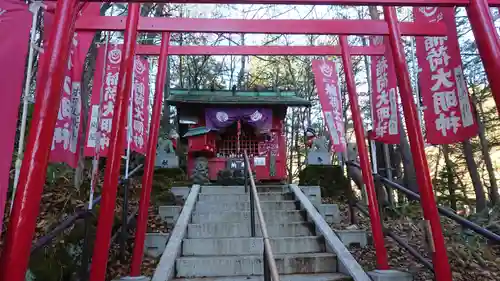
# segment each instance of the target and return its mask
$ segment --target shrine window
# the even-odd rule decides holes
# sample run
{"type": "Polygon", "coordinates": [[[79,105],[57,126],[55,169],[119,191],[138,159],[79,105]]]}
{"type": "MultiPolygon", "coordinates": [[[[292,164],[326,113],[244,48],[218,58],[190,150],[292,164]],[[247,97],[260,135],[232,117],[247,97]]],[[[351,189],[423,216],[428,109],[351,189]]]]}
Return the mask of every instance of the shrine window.
{"type": "Polygon", "coordinates": [[[241,121],[241,132],[238,141],[238,126],[236,121],[233,124],[227,127],[222,129],[217,142],[217,157],[242,157],[244,151],[246,150],[250,157],[258,155],[258,153],[260,138],[256,131],[255,127],[241,121]],[[238,142],[240,150],[238,152],[238,142]]]}

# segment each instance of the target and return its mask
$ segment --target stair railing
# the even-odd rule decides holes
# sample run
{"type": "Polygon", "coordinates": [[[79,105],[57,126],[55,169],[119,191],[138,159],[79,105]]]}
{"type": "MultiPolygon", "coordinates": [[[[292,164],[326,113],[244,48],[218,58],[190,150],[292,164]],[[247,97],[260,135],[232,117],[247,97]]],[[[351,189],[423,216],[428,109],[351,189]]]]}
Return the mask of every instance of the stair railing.
{"type": "MultiPolygon", "coordinates": [[[[462,226],[471,230],[486,238],[499,243],[500,241],[500,235],[497,234],[487,229],[482,227],[475,223],[464,218],[445,208],[438,206],[438,212],[442,215],[448,218],[453,220],[462,226]]],[[[403,193],[416,200],[420,201],[420,195],[392,181],[391,180],[376,173],[373,173],[374,179],[380,181],[389,187],[397,190],[403,193]]],[[[359,165],[356,162],[350,161],[345,164],[361,169],[359,165]]]]}
{"type": "Polygon", "coordinates": [[[263,264],[264,268],[263,272],[264,276],[264,281],[279,281],[279,276],[276,264],[269,239],[267,228],[264,218],[258,194],[248,156],[246,149],[244,152],[244,171],[245,191],[247,191],[248,183],[250,188],[249,192],[250,200],[250,211],[251,233],[252,237],[256,237],[255,228],[255,209],[257,212],[257,217],[258,217],[262,233],[263,243],[264,247],[263,252],[263,264]]]}
{"type": "MultiPolygon", "coordinates": [[[[500,235],[478,225],[473,222],[466,219],[445,208],[438,206],[438,212],[442,215],[453,220],[465,228],[470,229],[482,236],[496,242],[500,242],[500,235]]],[[[423,265],[430,270],[434,272],[434,265],[416,249],[407,243],[393,232],[384,227],[384,235],[390,237],[402,247],[404,248],[423,265]]],[[[374,179],[382,183],[386,186],[397,190],[403,193],[413,199],[420,201],[420,195],[398,184],[387,178],[382,176],[377,173],[373,173],[374,179]]],[[[369,217],[369,214],[365,207],[358,203],[350,203],[365,215],[369,217]]],[[[361,169],[358,163],[348,160],[347,165],[361,169]]]]}

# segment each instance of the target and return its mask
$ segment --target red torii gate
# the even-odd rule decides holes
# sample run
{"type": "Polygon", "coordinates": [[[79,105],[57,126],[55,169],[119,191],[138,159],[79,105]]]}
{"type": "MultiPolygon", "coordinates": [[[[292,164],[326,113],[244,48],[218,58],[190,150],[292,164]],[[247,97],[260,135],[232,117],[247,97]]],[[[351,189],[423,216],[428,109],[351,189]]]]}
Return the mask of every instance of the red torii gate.
{"type": "Polygon", "coordinates": [[[90,277],[90,281],[103,281],[105,276],[118,181],[128,102],[132,83],[133,58],[135,54],[160,55],[155,99],[147,152],[131,272],[131,276],[139,276],[140,270],[154,163],[167,65],[168,54],[268,54],[272,55],[283,54],[321,54],[342,55],[355,132],[360,155],[360,162],[368,194],[370,215],[379,269],[389,269],[377,205],[377,201],[366,147],[350,58],[351,55],[380,55],[383,49],[371,47],[348,47],[346,35],[387,35],[393,52],[394,61],[415,167],[419,171],[417,180],[419,185],[425,219],[430,223],[435,250],[433,257],[437,281],[452,281],[451,274],[423,144],[423,140],[402,45],[399,39],[401,35],[443,35],[444,28],[438,24],[428,25],[417,25],[410,23],[398,23],[393,5],[412,6],[466,6],[471,24],[499,111],[500,107],[500,81],[495,81],[494,76],[500,72],[500,46],[487,5],[500,6],[500,0],[330,0],[204,0],[200,1],[188,0],[161,1],[155,0],[129,1],[114,1],[130,3],[127,19],[120,17],[84,17],[75,23],[79,0],[58,0],[55,10],[55,24],[46,51],[48,55],[48,63],[42,65],[36,103],[21,172],[19,186],[6,239],[6,244],[0,262],[0,280],[17,281],[24,280],[29,258],[29,254],[44,182],[60,97],[64,66],[68,56],[70,39],[75,29],[125,30],[124,40],[115,111],[113,119],[114,129],[111,136],[110,152],[106,167],[101,206],[90,277]],[[384,5],[385,21],[353,21],[326,20],[322,21],[300,21],[300,27],[293,21],[268,21],[147,18],[139,19],[139,3],[190,3],[332,5],[384,5]],[[169,46],[169,32],[208,32],[340,34],[340,46],[324,47],[278,47],[236,46],[214,47],[195,46],[181,47],[169,46]],[[136,46],[137,31],[163,32],[161,46],[136,46]]]}

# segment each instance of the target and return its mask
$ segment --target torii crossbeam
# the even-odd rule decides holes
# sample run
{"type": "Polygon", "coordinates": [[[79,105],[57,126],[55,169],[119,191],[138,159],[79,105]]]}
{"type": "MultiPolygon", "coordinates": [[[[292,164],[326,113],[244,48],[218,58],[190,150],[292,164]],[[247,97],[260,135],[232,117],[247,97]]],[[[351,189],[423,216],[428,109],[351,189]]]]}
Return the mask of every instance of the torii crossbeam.
{"type": "MultiPolygon", "coordinates": [[[[160,18],[142,17],[139,19],[138,32],[173,32],[196,33],[239,33],[282,34],[303,34],[326,35],[389,35],[387,23],[382,20],[256,20],[234,19],[207,19],[185,18],[160,18]]],[[[126,17],[120,16],[81,16],[76,24],[76,30],[109,30],[114,31],[125,30],[125,25],[126,17]]],[[[401,22],[399,25],[402,35],[407,36],[442,36],[446,34],[446,27],[442,23],[422,24],[417,24],[410,22],[401,22]]]]}
{"type": "MultiPolygon", "coordinates": [[[[174,1],[166,0],[137,0],[131,1],[123,0],[113,1],[113,2],[120,3],[163,3],[186,4],[244,4],[253,5],[257,4],[268,5],[274,4],[281,5],[329,5],[327,6],[335,5],[358,6],[434,6],[439,7],[462,6],[468,6],[473,0],[467,0],[332,0],[334,1],[326,0],[172,0],[174,1]]],[[[500,0],[488,0],[487,3],[491,6],[500,6],[500,0]]],[[[99,0],[87,0],[87,2],[109,2],[111,1],[99,0]]]]}

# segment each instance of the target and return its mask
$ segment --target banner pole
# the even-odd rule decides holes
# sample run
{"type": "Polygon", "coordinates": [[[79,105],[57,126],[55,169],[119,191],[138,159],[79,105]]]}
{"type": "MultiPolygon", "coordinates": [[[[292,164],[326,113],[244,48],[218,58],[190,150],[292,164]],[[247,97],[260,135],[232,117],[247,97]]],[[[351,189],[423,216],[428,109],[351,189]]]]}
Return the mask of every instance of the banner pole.
{"type": "Polygon", "coordinates": [[[101,134],[101,123],[102,111],[104,96],[104,84],[106,71],[107,61],[108,47],[109,49],[110,32],[108,30],[106,33],[106,38],[104,54],[103,69],[103,73],[101,77],[101,85],[97,118],[96,131],[94,137],[95,143],[93,160],[92,161],[92,167],[89,199],[88,210],[92,210],[95,190],[95,185],[97,184],[99,176],[99,164],[100,152],[101,144],[100,146],[101,134]]]}
{"type": "Polygon", "coordinates": [[[419,121],[421,128],[423,127],[423,113],[421,103],[421,99],[419,87],[419,69],[416,51],[415,40],[415,38],[412,38],[411,43],[411,52],[413,68],[414,76],[414,87],[416,95],[416,104],[418,113],[419,121]]]}
{"type": "MultiPolygon", "coordinates": [[[[342,51],[342,58],[347,87],[350,102],[349,102],[352,114],[353,125],[357,142],[360,161],[360,165],[362,169],[362,174],[368,196],[370,220],[373,237],[374,246],[376,253],[377,269],[382,270],[390,269],[389,268],[387,253],[385,246],[382,224],[380,217],[379,210],[372,172],[370,168],[370,164],[365,140],[365,136],[361,114],[359,107],[351,59],[347,40],[347,36],[340,36],[340,43],[342,51]]],[[[373,162],[376,163],[375,157],[373,162]]]]}
{"type": "Polygon", "coordinates": [[[27,119],[28,107],[29,100],[28,97],[32,80],[33,73],[33,69],[34,53],[35,49],[34,45],[36,40],[36,32],[39,12],[42,7],[42,2],[34,2],[30,4],[29,8],[33,15],[32,20],[32,25],[31,29],[29,51],[27,68],[27,72],[25,82],[22,113],[20,133],[18,149],[17,154],[17,158],[15,164],[15,173],[13,187],[13,191],[11,197],[10,207],[9,211],[11,214],[16,193],[22,161],[23,159],[24,143],[27,119]]]}
{"type": "Polygon", "coordinates": [[[134,93],[135,85],[135,75],[136,61],[136,57],[134,57],[134,63],[132,73],[132,87],[130,99],[129,103],[128,116],[127,137],[127,151],[126,156],[125,175],[125,179],[126,181],[129,177],[130,155],[131,142],[132,136],[132,126],[133,120],[132,122],[133,108],[134,93]]]}

